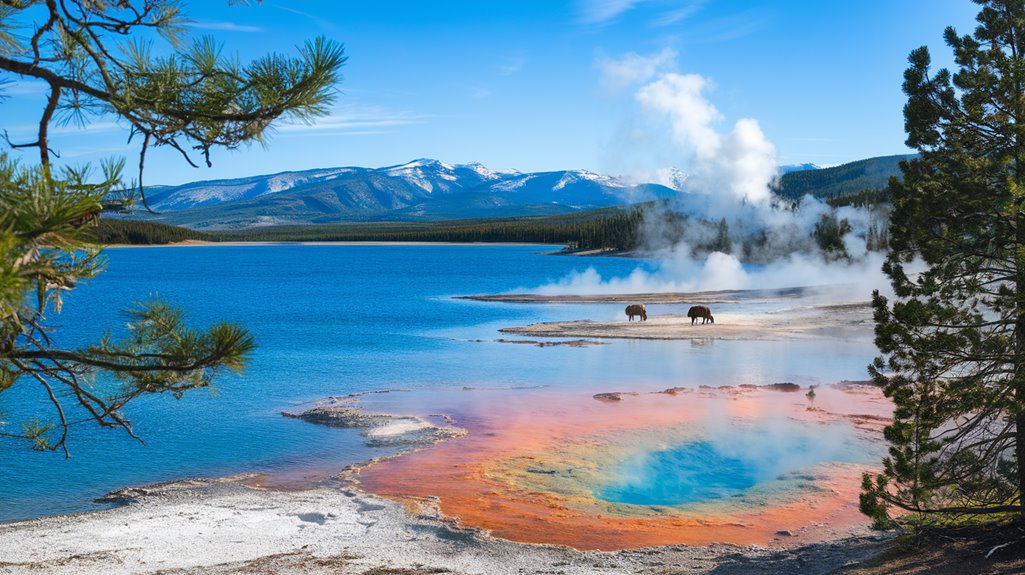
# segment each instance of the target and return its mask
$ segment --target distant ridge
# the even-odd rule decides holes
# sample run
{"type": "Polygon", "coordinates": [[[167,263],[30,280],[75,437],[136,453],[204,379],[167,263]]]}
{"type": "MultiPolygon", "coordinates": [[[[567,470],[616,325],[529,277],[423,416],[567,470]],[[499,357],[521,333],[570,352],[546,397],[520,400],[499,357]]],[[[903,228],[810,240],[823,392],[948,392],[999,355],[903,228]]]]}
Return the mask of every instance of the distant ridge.
{"type": "Polygon", "coordinates": [[[839,198],[868,190],[878,190],[886,187],[890,176],[900,177],[899,161],[915,158],[914,154],[870,158],[832,167],[808,170],[791,171],[782,175],[775,191],[780,197],[796,200],[808,194],[821,199],[839,198]]]}
{"type": "Polygon", "coordinates": [[[803,164],[788,165],[784,165],[779,167],[780,174],[785,174],[793,172],[822,169],[822,166],[812,163],[801,163],[803,164]]]}
{"type": "Polygon", "coordinates": [[[161,214],[153,220],[205,230],[239,229],[277,225],[316,224],[366,221],[432,221],[454,219],[559,215],[671,197],[677,194],[675,190],[656,184],[629,184],[618,178],[577,170],[530,173],[492,171],[479,163],[452,165],[431,159],[419,159],[408,163],[380,168],[343,167],[193,183],[180,186],[154,188],[148,199],[152,207],[161,214]]]}
{"type": "MultiPolygon", "coordinates": [[[[555,216],[675,197],[687,194],[687,174],[674,168],[659,171],[659,184],[633,184],[619,178],[581,170],[524,173],[513,171],[495,171],[477,163],[451,165],[434,159],[418,159],[407,163],[379,168],[341,167],[285,172],[244,178],[202,181],[178,186],[150,186],[148,202],[160,214],[143,218],[205,231],[250,229],[270,226],[334,224],[352,222],[425,222],[482,218],[509,218],[555,216]]],[[[774,191],[783,198],[796,200],[807,194],[830,200],[884,188],[890,176],[900,176],[898,163],[912,154],[871,158],[825,169],[812,164],[784,165],[774,191]]]]}

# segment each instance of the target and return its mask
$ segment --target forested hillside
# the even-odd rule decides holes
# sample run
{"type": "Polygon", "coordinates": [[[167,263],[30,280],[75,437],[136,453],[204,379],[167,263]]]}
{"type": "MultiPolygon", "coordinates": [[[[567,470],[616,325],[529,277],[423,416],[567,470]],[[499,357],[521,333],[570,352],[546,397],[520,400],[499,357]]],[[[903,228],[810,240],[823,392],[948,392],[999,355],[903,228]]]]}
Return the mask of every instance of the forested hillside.
{"type": "Polygon", "coordinates": [[[151,222],[103,218],[93,232],[97,242],[103,244],[163,244],[189,240],[226,241],[336,242],[361,241],[456,242],[513,242],[559,244],[573,248],[627,250],[635,248],[638,243],[638,231],[642,216],[639,209],[609,208],[574,214],[539,218],[478,219],[437,222],[386,222],[333,224],[298,226],[273,226],[242,231],[205,233],[186,228],[151,222]]]}
{"type": "Polygon", "coordinates": [[[870,190],[875,191],[885,189],[891,176],[900,176],[899,162],[914,157],[914,155],[895,155],[861,160],[833,167],[813,170],[796,171],[784,174],[780,178],[775,191],[778,195],[786,199],[797,200],[807,194],[826,200],[841,198],[870,190]]]}
{"type": "Polygon", "coordinates": [[[210,241],[214,239],[211,235],[182,227],[145,221],[101,218],[96,226],[92,230],[94,241],[104,245],[120,244],[137,245],[167,244],[189,240],[205,240],[210,241]]]}
{"type": "Polygon", "coordinates": [[[637,209],[608,208],[575,214],[537,218],[480,219],[433,222],[387,222],[332,224],[308,226],[281,226],[214,234],[217,239],[225,241],[411,241],[434,242],[516,242],[562,244],[575,248],[628,250],[637,246],[637,231],[641,216],[637,209]]]}

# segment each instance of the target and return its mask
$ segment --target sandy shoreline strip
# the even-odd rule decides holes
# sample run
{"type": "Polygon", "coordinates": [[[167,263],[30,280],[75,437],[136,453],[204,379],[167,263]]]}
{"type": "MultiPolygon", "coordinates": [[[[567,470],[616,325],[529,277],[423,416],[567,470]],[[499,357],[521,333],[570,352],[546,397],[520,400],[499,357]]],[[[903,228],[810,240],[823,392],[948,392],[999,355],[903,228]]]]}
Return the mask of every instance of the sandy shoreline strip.
{"type": "Polygon", "coordinates": [[[748,573],[823,574],[878,553],[887,538],[861,537],[785,550],[721,545],[694,547],[675,546],[618,552],[582,552],[559,546],[518,544],[498,539],[438,518],[429,501],[413,509],[336,484],[300,492],[261,491],[236,483],[190,483],[168,486],[125,507],[78,515],[53,517],[0,525],[0,573],[7,575],[33,574],[78,575],[121,573],[165,575],[249,573],[363,575],[369,573],[518,575],[522,573],[563,573],[567,575],[649,573],[673,573],[735,575],[748,573]]]}
{"type": "Polygon", "coordinates": [[[855,303],[794,307],[755,313],[742,313],[732,312],[716,313],[716,323],[703,325],[699,322],[693,325],[687,315],[677,314],[649,315],[648,321],[627,321],[601,322],[586,320],[541,323],[500,329],[503,333],[534,337],[638,339],[661,340],[742,340],[749,341],[824,338],[844,340],[870,338],[872,331],[872,309],[868,301],[855,303]]]}
{"type": "Polygon", "coordinates": [[[550,246],[554,244],[541,244],[522,242],[436,242],[414,241],[230,241],[222,242],[199,240],[183,240],[185,241],[163,244],[108,244],[101,246],[105,249],[158,248],[207,247],[247,247],[297,245],[324,246],[476,246],[550,246]]]}

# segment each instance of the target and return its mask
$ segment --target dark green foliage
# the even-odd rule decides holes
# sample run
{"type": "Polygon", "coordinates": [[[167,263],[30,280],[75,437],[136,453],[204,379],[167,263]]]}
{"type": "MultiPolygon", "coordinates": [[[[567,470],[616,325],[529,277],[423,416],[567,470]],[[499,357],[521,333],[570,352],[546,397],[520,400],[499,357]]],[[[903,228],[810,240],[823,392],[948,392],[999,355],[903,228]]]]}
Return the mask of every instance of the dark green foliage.
{"type": "Polygon", "coordinates": [[[891,198],[887,188],[881,189],[867,189],[856,193],[840,196],[830,197],[825,201],[828,205],[834,208],[849,206],[861,208],[874,208],[891,204],[891,198]]]}
{"type": "Polygon", "coordinates": [[[305,120],[326,113],[344,56],[340,45],[320,38],[299,48],[296,58],[270,54],[245,67],[234,58],[224,57],[213,39],[201,39],[184,49],[178,38],[183,23],[178,0],[52,1],[0,2],[0,71],[45,85],[34,142],[8,143],[12,149],[34,149],[39,163],[25,166],[0,153],[0,393],[17,386],[35,386],[44,393],[53,420],[0,421],[0,437],[29,441],[36,450],[67,450],[68,435],[75,424],[91,422],[102,427],[121,429],[135,437],[122,408],[142,395],[168,393],[178,398],[188,390],[207,387],[220,371],[241,371],[255,345],[248,332],[236,325],[219,323],[202,330],[188,326],[181,310],[153,299],[125,312],[127,336],[117,342],[108,334],[92,345],[70,345],[53,322],[65,294],[101,269],[96,241],[168,241],[193,236],[192,232],[136,223],[94,223],[104,209],[128,207],[137,194],[145,203],[141,182],[146,152],[152,146],[168,146],[188,158],[195,152],[209,165],[212,148],[233,148],[261,139],[276,118],[289,117],[305,120]],[[50,164],[57,146],[51,141],[52,124],[70,120],[85,124],[96,113],[117,119],[140,144],[138,180],[132,186],[123,181],[124,159],[104,162],[97,177],[87,167],[58,169],[50,164]],[[170,41],[166,56],[152,57],[149,46],[138,38],[158,36],[170,41]]]}
{"type": "Polygon", "coordinates": [[[835,257],[849,257],[843,240],[844,236],[852,231],[852,227],[846,219],[841,219],[834,213],[822,215],[814,230],[813,236],[819,248],[823,253],[835,257]]]}
{"type": "Polygon", "coordinates": [[[209,234],[182,227],[146,221],[135,220],[100,218],[94,228],[88,230],[88,236],[96,243],[103,245],[143,245],[166,244],[180,242],[188,240],[199,240],[212,241],[213,237],[209,234]]]}
{"type": "Polygon", "coordinates": [[[774,191],[782,198],[790,200],[798,200],[806,194],[810,194],[817,198],[827,200],[838,199],[872,190],[879,190],[886,187],[890,178],[901,175],[899,163],[915,156],[897,155],[865,159],[834,167],[793,172],[782,175],[774,191]]]}
{"type": "Polygon", "coordinates": [[[929,513],[948,520],[970,514],[998,514],[1013,511],[1024,516],[1025,454],[1025,61],[1022,42],[1025,37],[1025,2],[1021,0],[980,1],[979,25],[973,36],[959,36],[949,27],[944,35],[959,67],[955,74],[943,69],[932,75],[927,48],[912,51],[903,87],[909,98],[904,110],[909,145],[921,151],[919,157],[902,162],[903,181],[892,179],[889,188],[894,204],[889,232],[890,254],[884,266],[896,296],[893,302],[875,293],[876,344],[883,355],[869,367],[873,377],[895,404],[894,422],[884,432],[891,446],[882,473],[865,479],[861,509],[879,522],[887,521],[890,507],[913,511],[912,519],[929,513]],[[922,273],[907,265],[917,258],[926,265],[922,273]]]}
{"type": "Polygon", "coordinates": [[[712,250],[725,253],[729,253],[731,247],[730,242],[728,225],[725,218],[722,218],[718,225],[718,231],[717,240],[712,250]]]}
{"type": "Polygon", "coordinates": [[[469,243],[474,242],[510,242],[562,244],[579,249],[631,250],[638,247],[638,227],[642,217],[639,211],[610,208],[575,214],[537,218],[488,219],[414,223],[400,222],[387,222],[268,227],[245,231],[213,233],[213,237],[220,241],[392,241],[469,243]]]}

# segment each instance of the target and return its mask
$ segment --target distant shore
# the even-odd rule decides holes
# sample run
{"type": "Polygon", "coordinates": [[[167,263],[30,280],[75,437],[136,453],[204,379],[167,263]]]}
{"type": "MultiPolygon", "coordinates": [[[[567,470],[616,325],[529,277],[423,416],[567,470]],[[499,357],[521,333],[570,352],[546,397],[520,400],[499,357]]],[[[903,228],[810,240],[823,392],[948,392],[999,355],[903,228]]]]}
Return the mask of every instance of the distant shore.
{"type": "Polygon", "coordinates": [[[418,241],[228,241],[184,240],[186,241],[162,244],[109,244],[101,246],[105,249],[188,247],[205,247],[214,246],[235,247],[295,245],[354,246],[358,245],[401,246],[405,245],[412,246],[488,246],[492,245],[501,246],[549,246],[553,244],[541,244],[525,242],[440,242],[418,241]]]}

